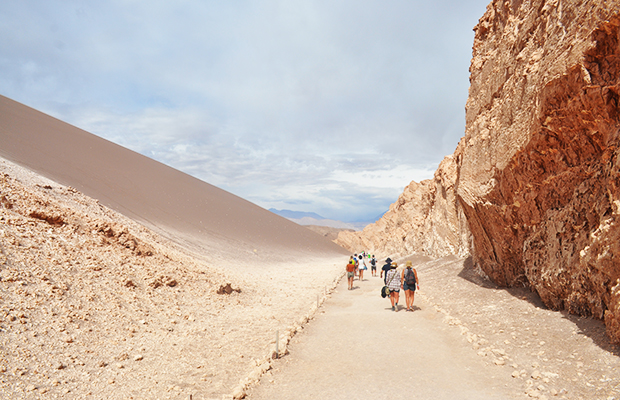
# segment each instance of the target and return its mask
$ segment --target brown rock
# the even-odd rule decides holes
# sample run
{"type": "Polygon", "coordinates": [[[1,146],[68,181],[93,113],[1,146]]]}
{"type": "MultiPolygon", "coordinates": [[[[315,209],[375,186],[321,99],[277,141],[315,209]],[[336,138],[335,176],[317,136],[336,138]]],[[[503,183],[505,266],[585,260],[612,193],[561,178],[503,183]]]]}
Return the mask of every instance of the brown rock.
{"type": "Polygon", "coordinates": [[[460,169],[457,192],[472,233],[474,262],[497,283],[506,286],[530,286],[537,291],[544,303],[553,309],[566,309],[573,313],[605,318],[610,335],[618,340],[618,300],[610,292],[620,276],[620,266],[612,261],[620,252],[617,222],[620,199],[618,157],[620,51],[618,45],[620,4],[600,1],[564,1],[560,11],[551,3],[536,2],[530,7],[514,7],[494,0],[477,26],[473,52],[470,95],[468,100],[466,133],[455,153],[460,169]]]}
{"type": "Polygon", "coordinates": [[[220,287],[217,291],[217,294],[226,294],[228,295],[232,293],[233,291],[236,292],[240,293],[242,289],[238,288],[233,288],[231,284],[229,283],[225,284],[227,285],[220,285],[220,287]]]}
{"type": "Polygon", "coordinates": [[[433,179],[420,182],[411,182],[385,215],[374,224],[369,225],[361,232],[342,231],[335,242],[353,252],[364,250],[385,256],[418,254],[434,257],[440,257],[455,254],[462,256],[469,254],[469,231],[457,201],[456,192],[457,167],[454,157],[448,155],[441,163],[433,179]]]}
{"type": "Polygon", "coordinates": [[[382,219],[359,232],[341,232],[336,242],[353,252],[363,249],[389,256],[422,254],[434,257],[471,252],[476,270],[482,271],[501,286],[527,286],[533,288],[549,308],[606,320],[609,337],[620,343],[620,264],[616,261],[620,255],[620,150],[620,3],[599,0],[554,2],[535,1],[530,4],[494,0],[475,29],[469,96],[466,107],[466,131],[454,154],[442,160],[433,180],[411,183],[382,219]]]}

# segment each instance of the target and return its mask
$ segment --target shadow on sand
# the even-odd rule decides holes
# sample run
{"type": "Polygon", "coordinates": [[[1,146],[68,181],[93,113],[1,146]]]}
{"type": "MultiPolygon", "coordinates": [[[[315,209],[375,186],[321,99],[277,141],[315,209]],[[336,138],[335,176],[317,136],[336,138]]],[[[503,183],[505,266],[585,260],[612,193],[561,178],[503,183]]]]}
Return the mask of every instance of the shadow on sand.
{"type": "MultiPolygon", "coordinates": [[[[499,286],[494,283],[487,277],[481,274],[474,265],[471,255],[462,261],[462,269],[457,276],[486,289],[502,290],[519,299],[526,301],[540,309],[550,310],[542,301],[537,292],[529,288],[524,287],[518,288],[508,288],[499,286]]],[[[575,324],[579,329],[578,334],[589,337],[598,346],[602,349],[616,356],[620,356],[620,345],[613,345],[605,333],[606,329],[603,321],[592,317],[584,317],[571,314],[564,310],[556,311],[562,314],[564,318],[575,324]]]]}

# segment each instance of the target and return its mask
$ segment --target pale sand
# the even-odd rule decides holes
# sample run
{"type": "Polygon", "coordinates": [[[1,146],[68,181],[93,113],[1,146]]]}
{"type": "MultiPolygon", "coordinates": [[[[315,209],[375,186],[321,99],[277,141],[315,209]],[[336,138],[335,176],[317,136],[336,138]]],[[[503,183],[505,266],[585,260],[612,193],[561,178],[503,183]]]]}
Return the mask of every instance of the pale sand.
{"type": "Polygon", "coordinates": [[[275,346],[276,331],[281,334],[280,350],[285,351],[286,343],[341,275],[349,253],[327,239],[229,193],[6,98],[0,96],[0,152],[1,160],[0,217],[0,344],[2,348],[0,398],[58,397],[131,398],[220,398],[241,387],[239,382],[267,365],[275,346]],[[215,294],[221,284],[230,283],[242,292],[225,295],[215,294]]]}
{"type": "Polygon", "coordinates": [[[252,256],[266,262],[285,261],[291,257],[316,254],[347,254],[342,248],[302,227],[238,197],[174,169],[4,97],[0,96],[0,156],[12,161],[61,184],[73,187],[109,207],[156,230],[174,240],[181,240],[185,246],[191,246],[215,259],[242,260],[252,256]]]}
{"type": "Polygon", "coordinates": [[[476,273],[470,260],[451,257],[435,260],[411,256],[396,261],[413,260],[421,283],[414,302],[415,312],[404,311],[404,295],[400,299],[400,311],[392,312],[389,300],[380,298],[381,278],[369,276],[363,281],[354,280],[354,291],[347,290],[344,278],[312,322],[290,342],[290,355],[274,363],[258,384],[248,390],[249,400],[304,399],[463,399],[476,400],[499,399],[619,399],[620,392],[620,347],[611,345],[605,334],[605,326],[600,320],[578,317],[545,309],[536,295],[526,289],[501,289],[476,273]]]}
{"type": "MultiPolygon", "coordinates": [[[[144,227],[70,188],[65,187],[0,158],[0,365],[0,398],[25,399],[37,398],[186,399],[191,395],[196,399],[221,398],[250,383],[247,378],[269,368],[277,331],[280,335],[280,351],[285,352],[288,341],[324,299],[341,275],[348,257],[336,254],[318,254],[269,262],[258,256],[241,261],[214,262],[144,227]],[[226,282],[242,292],[221,295],[215,292],[226,282]]],[[[222,254],[235,251],[234,245],[219,247],[222,254]]]]}

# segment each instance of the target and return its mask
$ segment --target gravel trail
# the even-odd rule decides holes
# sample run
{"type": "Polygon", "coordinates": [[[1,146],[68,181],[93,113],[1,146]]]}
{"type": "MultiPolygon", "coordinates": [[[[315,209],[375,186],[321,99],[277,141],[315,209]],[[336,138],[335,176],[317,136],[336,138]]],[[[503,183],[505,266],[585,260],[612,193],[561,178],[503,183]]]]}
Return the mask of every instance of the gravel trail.
{"type": "Polygon", "coordinates": [[[363,282],[355,280],[354,291],[347,290],[346,279],[342,280],[330,299],[325,302],[317,316],[288,344],[290,354],[273,363],[273,367],[247,395],[250,400],[273,399],[381,399],[502,399],[523,398],[523,392],[508,368],[499,368],[486,362],[473,351],[460,331],[442,321],[443,314],[437,312],[424,296],[416,295],[416,312],[404,311],[404,294],[400,301],[400,310],[393,313],[388,299],[382,299],[379,294],[383,279],[369,275],[363,282]]]}

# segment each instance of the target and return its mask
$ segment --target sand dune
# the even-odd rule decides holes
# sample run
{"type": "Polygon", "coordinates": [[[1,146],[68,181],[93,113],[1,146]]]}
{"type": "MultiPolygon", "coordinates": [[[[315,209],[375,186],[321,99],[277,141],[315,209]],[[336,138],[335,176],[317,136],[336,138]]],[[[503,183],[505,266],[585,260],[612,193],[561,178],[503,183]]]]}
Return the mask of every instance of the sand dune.
{"type": "Polygon", "coordinates": [[[0,361],[0,398],[122,398],[218,398],[243,390],[249,380],[270,368],[276,332],[280,332],[280,350],[313,313],[341,275],[349,253],[324,237],[218,188],[6,98],[0,97],[0,300],[0,345],[4,351],[0,361]],[[237,290],[229,293],[219,291],[226,284],[237,290]]]}
{"type": "Polygon", "coordinates": [[[84,131],[5,97],[0,96],[0,156],[26,167],[46,177],[65,185],[71,186],[111,208],[152,228],[178,242],[221,259],[242,259],[252,256],[265,260],[290,257],[291,253],[312,254],[346,254],[345,250],[316,234],[243,199],[172,168],[84,131]]]}

